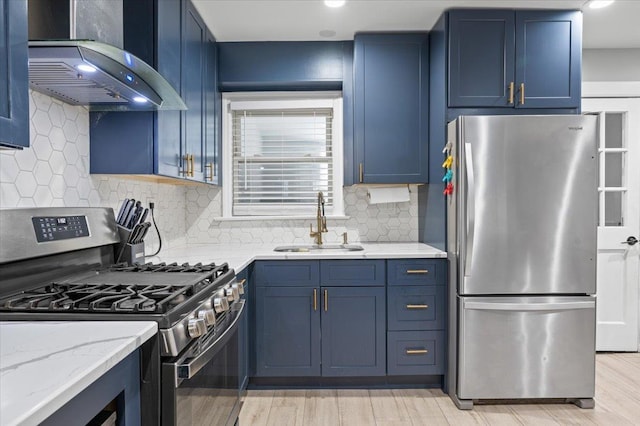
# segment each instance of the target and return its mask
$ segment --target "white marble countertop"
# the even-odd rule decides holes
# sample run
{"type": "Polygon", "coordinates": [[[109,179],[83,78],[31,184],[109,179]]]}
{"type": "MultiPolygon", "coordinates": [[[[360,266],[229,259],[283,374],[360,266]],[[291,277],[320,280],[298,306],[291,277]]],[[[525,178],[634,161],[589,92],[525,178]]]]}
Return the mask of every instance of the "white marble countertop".
{"type": "Polygon", "coordinates": [[[35,425],[47,418],[149,339],[157,333],[157,323],[142,321],[126,322],[66,322],[0,322],[0,425],[35,425]]]}
{"type": "Polygon", "coordinates": [[[291,252],[275,252],[274,248],[288,244],[186,244],[163,249],[158,256],[147,258],[147,262],[162,262],[194,263],[198,262],[207,263],[213,262],[217,264],[226,262],[237,272],[243,269],[255,260],[287,260],[318,259],[367,259],[418,258],[446,258],[448,253],[423,243],[411,242],[404,243],[352,243],[363,246],[364,250],[348,252],[336,250],[314,250],[310,252],[299,253],[291,252]]]}

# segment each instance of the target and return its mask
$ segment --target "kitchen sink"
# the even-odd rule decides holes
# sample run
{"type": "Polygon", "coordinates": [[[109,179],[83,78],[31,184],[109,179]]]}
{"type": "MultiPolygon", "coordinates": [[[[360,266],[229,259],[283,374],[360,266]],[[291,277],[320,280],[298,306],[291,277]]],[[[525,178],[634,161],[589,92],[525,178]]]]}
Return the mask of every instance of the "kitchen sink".
{"type": "Polygon", "coordinates": [[[324,251],[326,250],[352,252],[350,251],[361,251],[365,249],[362,246],[353,244],[329,245],[324,244],[322,245],[302,245],[280,246],[275,248],[274,251],[279,252],[292,252],[303,253],[317,251],[324,251]]]}

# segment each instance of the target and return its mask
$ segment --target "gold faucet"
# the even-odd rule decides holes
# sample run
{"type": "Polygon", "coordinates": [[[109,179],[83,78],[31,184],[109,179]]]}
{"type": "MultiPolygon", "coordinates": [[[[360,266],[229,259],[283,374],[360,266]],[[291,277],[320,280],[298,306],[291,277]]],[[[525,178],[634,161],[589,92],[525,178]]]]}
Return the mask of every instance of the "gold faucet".
{"type": "Polygon", "coordinates": [[[328,232],[326,225],[326,218],[324,210],[325,201],[322,192],[319,191],[317,201],[317,212],[316,216],[317,226],[317,231],[313,232],[313,226],[314,225],[310,224],[310,237],[313,237],[316,245],[323,245],[322,237],[322,233],[328,232]]]}

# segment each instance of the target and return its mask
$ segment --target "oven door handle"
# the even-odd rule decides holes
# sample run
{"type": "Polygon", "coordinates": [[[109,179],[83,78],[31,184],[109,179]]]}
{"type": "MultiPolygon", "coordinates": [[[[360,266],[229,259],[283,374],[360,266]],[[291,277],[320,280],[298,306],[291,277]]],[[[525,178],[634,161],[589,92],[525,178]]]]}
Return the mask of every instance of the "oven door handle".
{"type": "Polygon", "coordinates": [[[229,340],[233,333],[237,330],[239,321],[244,312],[245,306],[245,301],[241,299],[238,312],[231,325],[226,329],[222,335],[218,338],[196,357],[185,363],[176,363],[175,365],[176,383],[182,379],[190,379],[210,361],[217,353],[220,347],[226,344],[229,340]]]}

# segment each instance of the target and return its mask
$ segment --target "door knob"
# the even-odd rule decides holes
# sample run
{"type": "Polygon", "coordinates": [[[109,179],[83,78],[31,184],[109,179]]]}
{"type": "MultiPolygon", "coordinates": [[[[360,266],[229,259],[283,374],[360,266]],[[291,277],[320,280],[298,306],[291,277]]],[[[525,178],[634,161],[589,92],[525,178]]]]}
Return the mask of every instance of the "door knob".
{"type": "Polygon", "coordinates": [[[634,244],[638,243],[638,239],[637,238],[633,236],[629,236],[626,241],[623,241],[622,244],[627,244],[631,246],[636,245],[634,244]]]}

